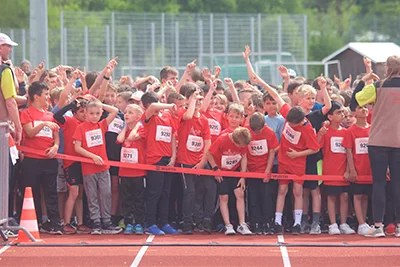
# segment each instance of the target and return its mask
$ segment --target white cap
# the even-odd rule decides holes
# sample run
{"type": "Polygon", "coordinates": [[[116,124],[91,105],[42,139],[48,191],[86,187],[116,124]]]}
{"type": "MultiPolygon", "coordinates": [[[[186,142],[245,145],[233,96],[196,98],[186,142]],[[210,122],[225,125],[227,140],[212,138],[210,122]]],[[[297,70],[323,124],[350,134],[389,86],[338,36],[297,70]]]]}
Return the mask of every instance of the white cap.
{"type": "Polygon", "coordinates": [[[12,41],[9,36],[3,33],[0,33],[0,45],[4,45],[5,44],[13,46],[18,46],[18,44],[12,41]]]}
{"type": "Polygon", "coordinates": [[[143,96],[144,92],[139,90],[134,93],[132,94],[133,95],[129,98],[134,100],[137,101],[141,101],[141,97],[143,96]]]}
{"type": "Polygon", "coordinates": [[[297,76],[296,72],[292,69],[288,69],[288,73],[290,77],[296,77],[297,76]]]}

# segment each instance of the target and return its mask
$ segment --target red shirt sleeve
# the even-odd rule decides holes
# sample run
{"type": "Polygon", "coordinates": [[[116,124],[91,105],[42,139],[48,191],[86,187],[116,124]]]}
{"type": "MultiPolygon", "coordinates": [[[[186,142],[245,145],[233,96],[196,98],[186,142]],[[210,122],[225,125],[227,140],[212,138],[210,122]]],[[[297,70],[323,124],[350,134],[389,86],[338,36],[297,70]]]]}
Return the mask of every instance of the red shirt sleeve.
{"type": "Polygon", "coordinates": [[[291,106],[287,103],[286,103],[281,107],[280,111],[279,111],[282,116],[286,119],[287,115],[291,108],[291,106]]]}
{"type": "Polygon", "coordinates": [[[83,139],[83,125],[85,124],[82,124],[78,126],[75,131],[73,135],[73,139],[78,141],[82,141],[83,139]]]}
{"type": "Polygon", "coordinates": [[[222,139],[221,136],[216,139],[216,140],[211,146],[209,150],[209,151],[214,157],[215,159],[215,154],[216,156],[219,152],[219,149],[221,142],[222,139]]]}
{"type": "Polygon", "coordinates": [[[30,115],[28,111],[29,110],[24,110],[21,114],[20,118],[21,122],[21,125],[24,125],[33,121],[33,120],[30,115]]]}
{"type": "Polygon", "coordinates": [[[204,134],[203,139],[206,140],[210,140],[211,138],[210,130],[208,121],[204,116],[202,120],[202,121],[204,132],[204,134]]]}
{"type": "Polygon", "coordinates": [[[267,128],[268,130],[268,137],[269,135],[268,144],[268,149],[274,149],[278,147],[279,145],[278,139],[277,138],[273,130],[269,128],[267,128]]]}
{"type": "Polygon", "coordinates": [[[304,131],[303,131],[306,142],[307,148],[310,149],[315,150],[319,150],[321,146],[320,145],[318,142],[314,131],[310,124],[309,123],[309,127],[305,127],[304,131]]]}
{"type": "Polygon", "coordinates": [[[353,147],[352,136],[351,132],[352,131],[348,130],[345,135],[342,141],[342,146],[345,148],[351,148],[353,147]]]}

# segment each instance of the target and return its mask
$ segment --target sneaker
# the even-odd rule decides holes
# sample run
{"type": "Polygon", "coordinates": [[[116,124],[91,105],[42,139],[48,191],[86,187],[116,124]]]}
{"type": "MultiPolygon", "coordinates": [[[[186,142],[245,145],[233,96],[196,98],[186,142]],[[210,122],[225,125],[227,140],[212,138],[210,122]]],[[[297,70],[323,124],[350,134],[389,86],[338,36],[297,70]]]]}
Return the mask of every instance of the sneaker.
{"type": "Polygon", "coordinates": [[[204,228],[203,224],[201,223],[197,223],[199,224],[196,224],[194,228],[194,232],[204,233],[203,232],[205,231],[204,228]]]}
{"type": "MultiPolygon", "coordinates": [[[[311,227],[311,225],[307,222],[305,222],[303,221],[300,226],[300,233],[302,234],[306,234],[310,233],[311,227]]],[[[293,233],[293,228],[292,231],[293,233]]]]}
{"type": "Polygon", "coordinates": [[[216,227],[215,232],[222,233],[225,231],[225,226],[222,224],[218,224],[216,227]]]}
{"type": "Polygon", "coordinates": [[[101,229],[101,225],[100,222],[95,223],[97,222],[95,222],[93,225],[93,227],[91,231],[91,235],[101,235],[102,233],[101,229]]]}
{"type": "Polygon", "coordinates": [[[362,224],[358,226],[357,234],[364,236],[365,235],[371,230],[371,227],[366,223],[362,224]]]}
{"type": "Polygon", "coordinates": [[[258,223],[255,223],[252,229],[254,234],[259,235],[263,234],[263,230],[262,226],[258,223]]]}
{"type": "Polygon", "coordinates": [[[278,234],[278,235],[283,233],[282,225],[275,223],[274,228],[276,234],[278,234]]]}
{"type": "Polygon", "coordinates": [[[284,227],[283,227],[286,233],[287,231],[288,233],[292,231],[293,221],[291,222],[287,221],[289,222],[286,222],[284,227]]]}
{"type": "Polygon", "coordinates": [[[91,233],[91,228],[88,227],[82,224],[80,225],[78,225],[76,229],[77,233],[80,234],[87,234],[91,233]]]}
{"type": "Polygon", "coordinates": [[[120,233],[124,230],[123,229],[117,226],[113,226],[112,224],[108,224],[108,225],[103,226],[102,231],[101,229],[102,234],[103,234],[115,235],[120,233]]]}
{"type": "Polygon", "coordinates": [[[192,235],[193,233],[193,229],[192,224],[185,224],[182,229],[182,234],[187,235],[192,235]]]}
{"type": "Polygon", "coordinates": [[[225,235],[235,235],[236,233],[234,229],[232,224],[227,224],[225,227],[225,235]]]}
{"type": "Polygon", "coordinates": [[[251,235],[253,234],[250,230],[247,224],[245,223],[243,223],[237,227],[237,232],[238,232],[243,235],[251,235]]]}
{"type": "Polygon", "coordinates": [[[170,226],[169,224],[165,224],[161,229],[165,234],[178,234],[178,231],[170,226]]]}
{"type": "Polygon", "coordinates": [[[264,235],[273,235],[275,234],[275,230],[273,226],[269,223],[266,223],[264,226],[263,231],[264,235]]]}
{"type": "Polygon", "coordinates": [[[309,234],[312,235],[317,235],[321,234],[321,228],[318,222],[314,222],[311,224],[311,228],[309,234]]]}
{"type": "Polygon", "coordinates": [[[11,238],[18,237],[18,231],[16,230],[7,230],[3,231],[3,234],[8,237],[11,238]]]}
{"type": "Polygon", "coordinates": [[[204,220],[202,223],[204,231],[205,232],[209,234],[211,234],[212,230],[212,221],[210,220],[204,220]]]}
{"type": "Polygon", "coordinates": [[[357,233],[346,223],[342,224],[341,224],[339,228],[340,229],[340,233],[342,234],[349,235],[357,233]]]}
{"type": "Polygon", "coordinates": [[[396,227],[395,236],[396,237],[400,237],[400,227],[396,227]]]}
{"type": "Polygon", "coordinates": [[[385,233],[383,229],[383,226],[381,226],[377,228],[374,226],[368,233],[363,236],[368,237],[385,237],[385,233]]]}
{"type": "Polygon", "coordinates": [[[132,235],[133,233],[133,225],[129,224],[127,224],[125,229],[124,231],[124,235],[132,235]]]}
{"type": "Polygon", "coordinates": [[[293,226],[292,229],[292,234],[295,235],[300,235],[301,233],[301,225],[299,224],[297,224],[293,226]]]}
{"type": "Polygon", "coordinates": [[[175,229],[179,229],[178,226],[177,222],[175,221],[171,221],[170,223],[171,227],[175,229]]]}
{"type": "Polygon", "coordinates": [[[41,225],[40,232],[42,233],[46,233],[56,235],[61,235],[63,234],[62,229],[62,227],[57,224],[53,225],[52,224],[50,221],[48,221],[41,225]]]}
{"type": "Polygon", "coordinates": [[[143,235],[144,233],[144,232],[143,228],[141,224],[136,224],[135,229],[135,234],[138,235],[143,235]]]}
{"type": "Polygon", "coordinates": [[[155,235],[165,235],[165,233],[161,230],[159,229],[157,225],[153,225],[151,226],[147,229],[147,233],[155,235]]]}
{"type": "Polygon", "coordinates": [[[322,222],[320,226],[321,226],[321,232],[324,233],[329,233],[329,224],[327,224],[323,222],[322,222]]]}
{"type": "Polygon", "coordinates": [[[67,225],[64,225],[63,230],[63,234],[74,234],[78,231],[76,229],[69,224],[65,224],[67,225]]]}
{"type": "Polygon", "coordinates": [[[124,229],[126,228],[126,226],[124,222],[124,219],[121,219],[118,223],[118,227],[124,229]]]}
{"type": "Polygon", "coordinates": [[[329,235],[340,235],[341,233],[341,231],[340,231],[338,226],[337,223],[333,223],[335,224],[329,225],[329,229],[328,231],[329,235]]]}
{"type": "Polygon", "coordinates": [[[395,224],[391,223],[392,224],[388,224],[388,225],[385,229],[385,234],[389,236],[395,235],[396,229],[396,228],[395,224]]]}

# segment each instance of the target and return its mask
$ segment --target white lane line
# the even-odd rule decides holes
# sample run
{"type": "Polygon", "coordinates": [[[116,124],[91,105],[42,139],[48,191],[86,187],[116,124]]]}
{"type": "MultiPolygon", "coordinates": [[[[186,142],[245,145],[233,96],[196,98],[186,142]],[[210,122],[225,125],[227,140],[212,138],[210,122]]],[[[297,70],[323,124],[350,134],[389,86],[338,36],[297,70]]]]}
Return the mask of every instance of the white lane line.
{"type": "Polygon", "coordinates": [[[4,247],[0,249],[0,255],[12,246],[8,245],[5,245],[4,247]]]}
{"type": "MultiPolygon", "coordinates": [[[[280,246],[280,249],[282,256],[284,267],[291,267],[291,265],[288,252],[286,246],[280,246]]],[[[283,243],[285,242],[284,239],[283,235],[278,235],[278,242],[283,243]]]]}
{"type": "MultiPolygon", "coordinates": [[[[144,255],[148,248],[148,246],[142,246],[135,258],[132,264],[131,263],[131,267],[135,267],[139,266],[140,263],[144,255]]],[[[146,240],[147,243],[151,243],[155,237],[154,235],[150,235],[146,240]]]]}

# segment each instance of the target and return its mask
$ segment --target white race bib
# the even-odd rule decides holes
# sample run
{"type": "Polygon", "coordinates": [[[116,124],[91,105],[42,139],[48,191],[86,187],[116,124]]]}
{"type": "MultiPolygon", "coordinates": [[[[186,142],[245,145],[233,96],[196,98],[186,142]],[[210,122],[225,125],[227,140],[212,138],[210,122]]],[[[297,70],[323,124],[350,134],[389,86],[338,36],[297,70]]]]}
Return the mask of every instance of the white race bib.
{"type": "Polygon", "coordinates": [[[355,140],[356,154],[368,154],[368,142],[369,138],[367,137],[363,138],[356,138],[355,140]]]}
{"type": "Polygon", "coordinates": [[[336,153],[346,153],[346,149],[342,146],[343,137],[331,137],[330,143],[331,147],[331,152],[336,153]]]}
{"type": "Polygon", "coordinates": [[[109,124],[108,128],[108,132],[112,132],[118,134],[121,132],[124,126],[124,121],[118,118],[116,118],[109,124]]]}
{"type": "Polygon", "coordinates": [[[290,127],[288,123],[286,123],[282,133],[287,140],[291,143],[295,145],[297,145],[301,136],[301,132],[296,131],[291,127],[290,127]]]}
{"type": "MultiPolygon", "coordinates": [[[[53,139],[53,132],[49,127],[45,126],[36,134],[36,137],[45,137],[53,139]]],[[[42,121],[34,121],[34,127],[35,127],[40,124],[44,122],[42,121]]]]}
{"type": "Polygon", "coordinates": [[[163,126],[157,125],[156,132],[156,141],[160,141],[168,143],[171,143],[172,135],[172,127],[168,126],[163,126]]]}
{"type": "Polygon", "coordinates": [[[268,152],[267,140],[265,139],[261,140],[259,140],[251,141],[249,145],[248,144],[249,153],[253,156],[261,156],[267,154],[268,152]]]}
{"type": "Polygon", "coordinates": [[[221,167],[229,170],[234,169],[232,168],[239,163],[242,157],[240,154],[235,154],[237,155],[222,155],[221,162],[221,167]]]}
{"type": "Polygon", "coordinates": [[[195,152],[199,152],[203,149],[204,145],[203,138],[198,136],[190,135],[188,137],[186,146],[189,151],[195,152]]]}
{"type": "Polygon", "coordinates": [[[17,161],[18,158],[19,160],[19,156],[18,151],[16,146],[12,146],[11,148],[10,146],[10,153],[12,164],[13,165],[15,165],[17,161]]]}
{"type": "Polygon", "coordinates": [[[216,136],[220,135],[221,131],[221,126],[219,122],[213,119],[208,119],[209,126],[210,130],[210,134],[214,136],[216,136]]]}
{"type": "Polygon", "coordinates": [[[92,130],[85,133],[86,137],[87,146],[90,148],[91,147],[98,146],[103,144],[103,137],[101,129],[94,129],[96,130],[92,130]]]}
{"type": "Polygon", "coordinates": [[[138,150],[135,148],[124,148],[124,146],[121,150],[121,162],[128,163],[138,163],[138,150]]]}

